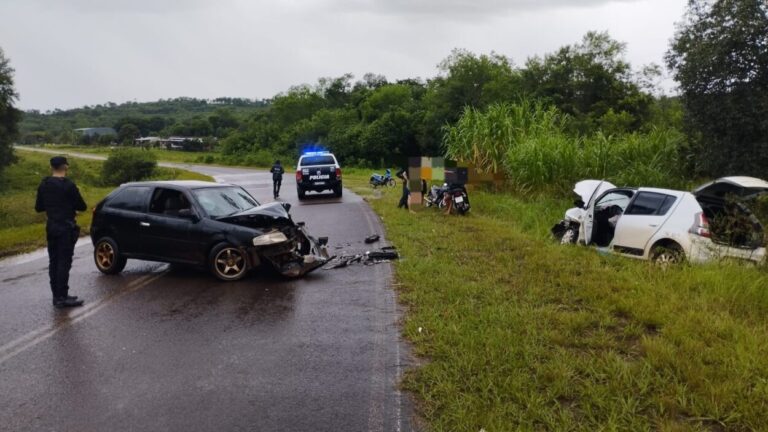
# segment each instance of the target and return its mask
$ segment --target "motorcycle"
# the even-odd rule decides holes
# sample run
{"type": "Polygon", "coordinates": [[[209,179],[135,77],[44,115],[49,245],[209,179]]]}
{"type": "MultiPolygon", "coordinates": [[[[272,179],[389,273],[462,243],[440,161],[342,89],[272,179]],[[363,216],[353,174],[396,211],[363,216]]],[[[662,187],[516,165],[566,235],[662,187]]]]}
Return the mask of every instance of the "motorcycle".
{"type": "Polygon", "coordinates": [[[444,187],[436,186],[432,186],[429,191],[429,192],[424,194],[424,202],[426,207],[432,207],[434,206],[440,208],[443,206],[443,195],[445,191],[444,189],[447,185],[442,186],[444,187]]]}
{"type": "Polygon", "coordinates": [[[383,186],[394,187],[396,184],[395,180],[392,177],[390,169],[386,169],[385,175],[376,174],[376,173],[372,174],[370,178],[370,182],[371,186],[375,188],[379,186],[383,186]]]}
{"type": "Polygon", "coordinates": [[[458,214],[463,215],[467,214],[471,208],[466,189],[463,185],[457,184],[444,184],[440,187],[436,186],[432,186],[430,190],[424,197],[426,207],[436,207],[443,209],[449,206],[451,210],[455,210],[458,214]]]}

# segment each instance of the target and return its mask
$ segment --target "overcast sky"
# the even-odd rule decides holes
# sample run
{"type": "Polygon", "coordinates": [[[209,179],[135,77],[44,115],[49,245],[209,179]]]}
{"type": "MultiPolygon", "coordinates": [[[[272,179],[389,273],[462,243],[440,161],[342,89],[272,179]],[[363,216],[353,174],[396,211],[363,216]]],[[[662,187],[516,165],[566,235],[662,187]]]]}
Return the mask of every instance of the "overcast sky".
{"type": "Polygon", "coordinates": [[[210,98],[221,96],[267,98],[296,84],[315,83],[318,77],[339,76],[350,71],[359,79],[366,71],[385,75],[389,80],[436,76],[436,65],[456,47],[479,53],[497,52],[522,65],[529,56],[550,52],[561,46],[577,42],[589,30],[607,30],[615,38],[628,44],[627,59],[636,67],[649,63],[661,64],[676,22],[682,18],[687,0],[0,0],[0,45],[16,70],[16,87],[20,95],[19,106],[24,109],[69,108],[108,102],[145,101],[183,96],[210,98]]]}

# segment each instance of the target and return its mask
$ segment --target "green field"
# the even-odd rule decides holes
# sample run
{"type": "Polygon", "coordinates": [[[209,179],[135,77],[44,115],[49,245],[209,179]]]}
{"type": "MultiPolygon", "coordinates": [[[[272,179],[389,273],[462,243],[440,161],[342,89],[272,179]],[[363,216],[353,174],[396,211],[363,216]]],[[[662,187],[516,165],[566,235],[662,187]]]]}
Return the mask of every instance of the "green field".
{"type": "MultiPolygon", "coordinates": [[[[0,176],[0,257],[26,252],[45,246],[45,215],[36,213],[34,207],[36,191],[41,179],[50,174],[49,161],[50,155],[27,152],[17,152],[19,162],[5,169],[0,176]]],[[[77,184],[89,208],[93,206],[111,191],[115,187],[103,185],[100,178],[102,162],[74,158],[70,158],[70,176],[77,184]]],[[[198,179],[211,180],[209,177],[183,170],[164,168],[157,168],[155,179],[198,179]]],[[[91,212],[87,211],[78,216],[78,223],[83,229],[83,233],[87,233],[90,226],[91,212]]]]}
{"type": "Polygon", "coordinates": [[[388,237],[404,257],[395,266],[400,301],[405,305],[404,331],[424,365],[407,373],[403,386],[417,395],[418,410],[432,431],[476,431],[545,430],[549,431],[648,430],[675,431],[768,430],[768,272],[763,268],[732,264],[688,265],[662,270],[649,263],[599,254],[595,249],[554,244],[548,230],[570,204],[544,196],[517,196],[470,191],[473,209],[469,217],[445,216],[436,210],[418,208],[415,215],[396,208],[400,189],[374,192],[366,184],[368,172],[348,172],[347,186],[364,195],[382,218],[388,237]]]}
{"type": "MultiPolygon", "coordinates": [[[[150,151],[156,155],[158,161],[177,163],[204,164],[214,165],[231,166],[258,167],[265,168],[270,165],[262,161],[258,158],[251,158],[240,156],[227,156],[215,151],[203,151],[199,152],[170,150],[162,149],[151,149],[150,151]]],[[[79,146],[67,145],[49,144],[40,147],[49,150],[58,150],[64,153],[71,152],[108,156],[113,148],[105,146],[79,146]]]]}
{"type": "MultiPolygon", "coordinates": [[[[205,163],[205,158],[209,156],[216,158],[219,154],[215,152],[198,152],[176,151],[161,149],[153,149],[149,150],[156,155],[158,161],[181,163],[205,163]]],[[[46,145],[41,147],[50,150],[61,150],[63,153],[70,152],[92,154],[97,155],[108,156],[113,149],[106,146],[84,146],[62,145],[46,145]]]]}

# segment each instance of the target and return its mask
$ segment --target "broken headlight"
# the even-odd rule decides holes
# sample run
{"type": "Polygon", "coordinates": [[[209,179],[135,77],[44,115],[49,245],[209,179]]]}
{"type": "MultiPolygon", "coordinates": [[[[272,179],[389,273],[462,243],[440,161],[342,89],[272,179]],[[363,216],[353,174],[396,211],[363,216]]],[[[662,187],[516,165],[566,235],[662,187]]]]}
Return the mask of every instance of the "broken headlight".
{"type": "Polygon", "coordinates": [[[253,246],[266,246],[284,242],[288,241],[286,235],[279,231],[276,231],[253,238],[253,246]]]}

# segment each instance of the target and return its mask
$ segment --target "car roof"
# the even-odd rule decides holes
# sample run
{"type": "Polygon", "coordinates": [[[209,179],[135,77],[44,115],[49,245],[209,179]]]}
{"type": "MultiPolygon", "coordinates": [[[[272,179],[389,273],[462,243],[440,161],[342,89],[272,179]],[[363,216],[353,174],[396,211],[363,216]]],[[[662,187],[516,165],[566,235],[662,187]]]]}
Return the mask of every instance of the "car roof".
{"type": "Polygon", "coordinates": [[[679,197],[689,192],[687,192],[678,190],[658,188],[648,187],[642,187],[637,189],[640,192],[650,192],[675,196],[679,197]]]}
{"type": "Polygon", "coordinates": [[[121,187],[143,186],[168,187],[173,187],[187,189],[195,189],[226,186],[232,186],[231,184],[194,180],[172,180],[168,181],[154,181],[132,182],[121,185],[121,187]]]}

